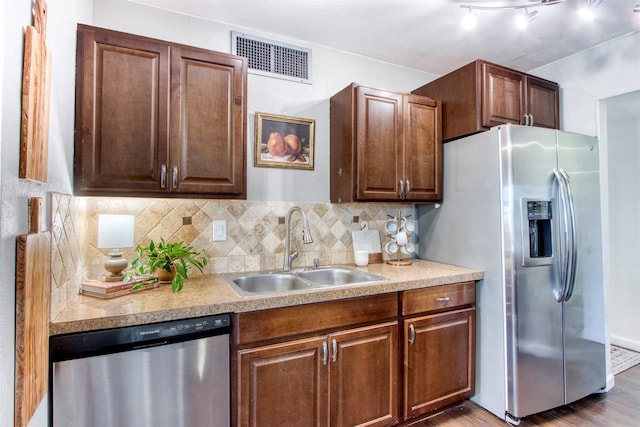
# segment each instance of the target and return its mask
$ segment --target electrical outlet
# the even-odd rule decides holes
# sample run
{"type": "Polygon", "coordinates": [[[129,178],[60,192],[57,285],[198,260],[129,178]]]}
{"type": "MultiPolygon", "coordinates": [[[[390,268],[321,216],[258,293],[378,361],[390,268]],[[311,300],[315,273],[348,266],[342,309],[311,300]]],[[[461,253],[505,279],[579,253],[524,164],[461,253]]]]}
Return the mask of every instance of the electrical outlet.
{"type": "Polygon", "coordinates": [[[213,223],[213,241],[225,241],[227,240],[226,221],[227,220],[214,220],[213,223]]]}

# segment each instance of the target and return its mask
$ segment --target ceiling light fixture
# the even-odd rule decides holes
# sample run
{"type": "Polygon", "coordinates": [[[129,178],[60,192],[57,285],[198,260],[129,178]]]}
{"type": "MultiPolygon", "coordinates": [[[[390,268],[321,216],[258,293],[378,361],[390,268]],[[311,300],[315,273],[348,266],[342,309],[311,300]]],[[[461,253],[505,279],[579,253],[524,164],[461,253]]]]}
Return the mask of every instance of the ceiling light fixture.
{"type": "MultiPolygon", "coordinates": [[[[506,9],[519,10],[524,10],[524,13],[519,13],[516,17],[516,26],[522,29],[526,28],[528,23],[537,17],[538,13],[537,11],[529,12],[529,9],[542,6],[549,6],[561,3],[566,0],[541,0],[534,3],[530,3],[515,5],[497,5],[485,4],[487,5],[476,4],[472,5],[468,4],[461,4],[460,7],[464,9],[468,9],[468,13],[462,18],[462,25],[466,30],[470,30],[476,26],[477,18],[473,12],[479,10],[502,10],[506,9]]],[[[599,3],[604,0],[587,0],[591,3],[599,3]]]]}
{"type": "Polygon", "coordinates": [[[633,9],[633,12],[640,13],[640,3],[638,4],[636,4],[633,9]]]}
{"type": "Polygon", "coordinates": [[[470,7],[468,13],[463,16],[462,21],[462,26],[465,30],[469,30],[474,29],[477,23],[477,18],[473,11],[470,7]]]}
{"type": "Polygon", "coordinates": [[[528,9],[525,8],[524,12],[517,15],[516,14],[515,23],[517,28],[523,30],[527,28],[529,22],[533,20],[537,17],[538,13],[539,12],[535,11],[528,12],[528,9]]]}

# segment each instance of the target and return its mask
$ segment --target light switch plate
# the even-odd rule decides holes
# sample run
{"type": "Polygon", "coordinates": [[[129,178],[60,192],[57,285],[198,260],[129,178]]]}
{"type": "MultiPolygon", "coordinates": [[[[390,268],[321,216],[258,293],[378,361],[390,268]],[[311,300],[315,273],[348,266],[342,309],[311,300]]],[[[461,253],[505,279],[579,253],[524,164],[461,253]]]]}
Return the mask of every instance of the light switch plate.
{"type": "Polygon", "coordinates": [[[227,239],[227,233],[226,220],[214,220],[213,223],[213,241],[226,241],[227,239]]]}

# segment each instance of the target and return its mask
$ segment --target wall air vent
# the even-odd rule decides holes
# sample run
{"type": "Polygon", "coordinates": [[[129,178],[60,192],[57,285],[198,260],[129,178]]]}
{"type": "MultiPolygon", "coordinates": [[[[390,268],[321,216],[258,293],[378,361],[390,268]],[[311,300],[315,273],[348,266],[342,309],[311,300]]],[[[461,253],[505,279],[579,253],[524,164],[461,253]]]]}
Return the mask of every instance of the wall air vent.
{"type": "Polygon", "coordinates": [[[232,54],[248,58],[248,67],[250,73],[311,84],[311,50],[236,32],[231,32],[232,38],[232,54]]]}

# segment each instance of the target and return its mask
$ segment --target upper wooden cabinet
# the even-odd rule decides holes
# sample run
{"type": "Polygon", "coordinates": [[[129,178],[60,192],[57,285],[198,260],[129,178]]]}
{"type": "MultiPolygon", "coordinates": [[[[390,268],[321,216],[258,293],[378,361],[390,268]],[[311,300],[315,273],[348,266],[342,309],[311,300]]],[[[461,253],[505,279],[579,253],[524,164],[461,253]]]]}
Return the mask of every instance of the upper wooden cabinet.
{"type": "Polygon", "coordinates": [[[438,201],[442,199],[442,162],[441,103],[427,97],[389,91],[351,84],[330,99],[330,146],[330,200],[334,203],[344,203],[356,201],[438,201]]]}
{"type": "Polygon", "coordinates": [[[246,198],[246,113],[247,67],[245,58],[87,26],[78,25],[76,95],[76,122],[74,168],[75,195],[246,198]]]}
{"type": "Polygon", "coordinates": [[[443,104],[443,139],[448,140],[480,132],[494,126],[508,123],[559,129],[559,88],[556,83],[549,81],[481,60],[477,60],[469,64],[443,76],[413,91],[412,93],[431,97],[441,100],[443,104]]]}

